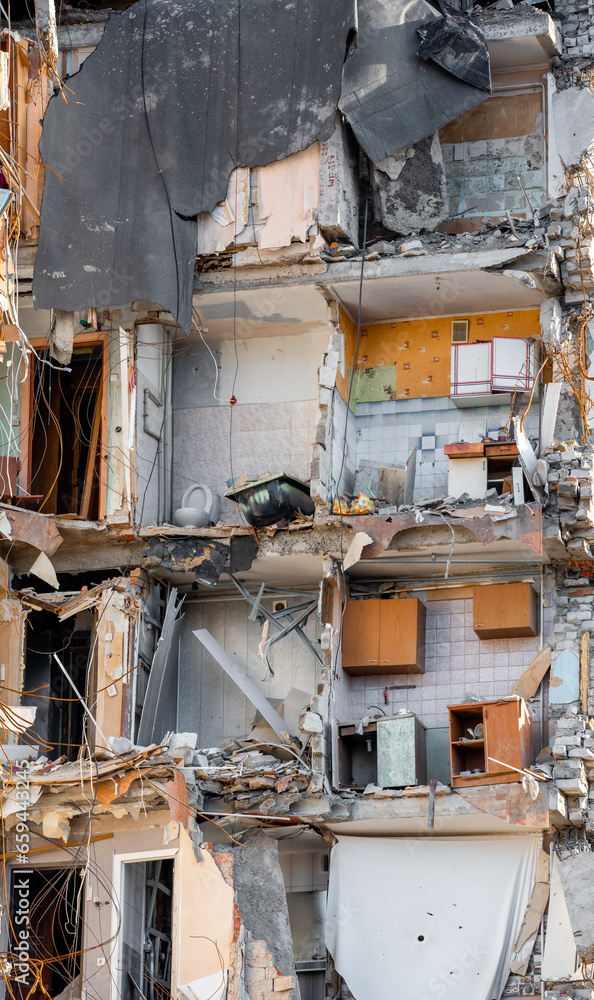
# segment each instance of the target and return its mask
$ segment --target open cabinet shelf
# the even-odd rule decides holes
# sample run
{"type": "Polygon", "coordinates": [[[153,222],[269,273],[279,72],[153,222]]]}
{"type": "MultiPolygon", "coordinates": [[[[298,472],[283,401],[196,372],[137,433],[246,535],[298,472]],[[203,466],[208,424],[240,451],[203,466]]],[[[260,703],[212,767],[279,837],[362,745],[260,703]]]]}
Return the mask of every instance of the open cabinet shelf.
{"type": "Polygon", "coordinates": [[[512,768],[528,767],[532,759],[531,719],[525,704],[521,699],[514,698],[497,701],[449,706],[450,751],[452,787],[463,787],[473,785],[515,782],[521,780],[522,774],[512,768]],[[464,740],[469,730],[475,730],[480,723],[484,728],[484,738],[464,740]]]}

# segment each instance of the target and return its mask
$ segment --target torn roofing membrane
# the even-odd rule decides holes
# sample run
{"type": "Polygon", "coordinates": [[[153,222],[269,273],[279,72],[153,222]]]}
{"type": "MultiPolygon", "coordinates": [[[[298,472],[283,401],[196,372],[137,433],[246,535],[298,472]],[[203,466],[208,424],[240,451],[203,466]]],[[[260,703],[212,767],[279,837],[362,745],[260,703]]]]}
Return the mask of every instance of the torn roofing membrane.
{"type": "Polygon", "coordinates": [[[266,165],[331,137],[342,84],[340,106],[369,157],[375,162],[420,140],[485,98],[484,93],[417,55],[419,25],[438,16],[425,0],[361,0],[357,46],[343,66],[349,33],[356,27],[355,0],[152,0],[140,0],[131,9],[112,13],[101,42],[69,84],[68,104],[57,94],[48,104],[40,146],[41,158],[56,173],[46,172],[33,291],[36,308],[71,310],[114,305],[144,298],[170,310],[187,333],[190,329],[198,214],[212,210],[226,195],[229,176],[236,166],[266,165]]]}
{"type": "Polygon", "coordinates": [[[460,79],[490,93],[491,89],[490,62],[484,39],[476,27],[464,16],[456,12],[446,15],[444,10],[444,18],[437,20],[431,20],[416,30],[422,39],[417,53],[425,60],[430,59],[460,79]]]}
{"type": "Polygon", "coordinates": [[[187,0],[142,0],[126,11],[112,13],[101,43],[67,85],[74,91],[66,105],[60,95],[49,101],[40,146],[43,161],[68,181],[46,172],[34,290],[36,308],[84,309],[94,304],[106,306],[144,298],[170,310],[187,332],[191,325],[192,288],[197,238],[197,214],[211,210],[226,196],[228,179],[235,166],[255,166],[282,159],[332,134],[348,33],[356,24],[353,0],[187,0]]]}
{"type": "MultiPolygon", "coordinates": [[[[345,63],[339,108],[347,118],[359,143],[374,164],[425,138],[486,98],[486,92],[447,71],[433,61],[425,61],[418,55],[420,31],[433,21],[442,26],[445,20],[455,22],[447,27],[453,35],[457,35],[457,44],[450,43],[451,50],[457,53],[460,72],[464,72],[465,55],[468,44],[467,24],[464,19],[442,18],[426,0],[395,1],[391,0],[359,0],[359,31],[356,50],[345,63]]],[[[482,40],[483,59],[489,60],[486,43],[482,40]]]]}

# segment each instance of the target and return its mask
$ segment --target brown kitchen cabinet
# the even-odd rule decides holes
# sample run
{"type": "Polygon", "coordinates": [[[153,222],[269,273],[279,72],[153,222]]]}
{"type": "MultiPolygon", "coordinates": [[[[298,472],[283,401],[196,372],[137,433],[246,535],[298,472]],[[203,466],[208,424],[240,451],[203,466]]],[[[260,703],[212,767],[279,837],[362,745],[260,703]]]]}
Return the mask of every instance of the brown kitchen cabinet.
{"type": "Polygon", "coordinates": [[[523,699],[511,698],[497,701],[448,706],[450,734],[450,750],[452,785],[456,787],[514,782],[522,780],[522,774],[512,769],[530,766],[533,757],[531,719],[523,699]],[[468,730],[475,731],[478,724],[483,725],[484,735],[479,739],[472,739],[468,730]]]}
{"type": "Polygon", "coordinates": [[[417,598],[399,599],[369,599],[348,601],[344,613],[342,633],[342,665],[345,672],[353,676],[406,673],[424,673],[425,647],[425,605],[417,598]]]}
{"type": "Polygon", "coordinates": [[[473,630],[480,639],[528,637],[537,635],[537,595],[530,583],[512,583],[473,587],[473,630]]]}

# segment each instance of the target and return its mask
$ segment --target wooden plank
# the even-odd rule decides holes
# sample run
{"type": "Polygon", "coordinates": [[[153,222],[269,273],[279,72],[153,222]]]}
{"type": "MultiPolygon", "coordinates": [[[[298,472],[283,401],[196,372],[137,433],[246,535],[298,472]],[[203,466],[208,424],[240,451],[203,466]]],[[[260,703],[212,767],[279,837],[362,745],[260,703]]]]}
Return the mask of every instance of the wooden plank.
{"type": "Polygon", "coordinates": [[[492,139],[509,138],[533,134],[537,117],[542,111],[542,98],[539,92],[531,94],[490,97],[476,107],[466,112],[440,130],[439,134],[441,143],[458,143],[492,139]]]}
{"type": "MultiPolygon", "coordinates": [[[[113,838],[113,833],[106,833],[81,840],[71,841],[65,843],[49,844],[39,847],[33,848],[28,851],[29,855],[35,853],[44,853],[56,850],[66,850],[72,847],[76,847],[85,844],[113,838]]],[[[5,861],[17,856],[21,853],[17,851],[0,854],[0,860],[5,861]]]]}
{"type": "MultiPolygon", "coordinates": [[[[357,729],[355,725],[339,726],[339,736],[341,737],[357,734],[357,729]]],[[[377,732],[377,722],[373,722],[363,727],[363,734],[372,733],[377,732]]]]}
{"type": "Polygon", "coordinates": [[[471,443],[461,442],[449,444],[444,446],[444,453],[449,459],[464,458],[475,458],[484,456],[484,447],[483,442],[473,442],[471,443]]]}
{"type": "Polygon", "coordinates": [[[119,349],[121,392],[121,404],[122,408],[121,417],[122,460],[124,473],[125,499],[130,509],[132,498],[131,467],[129,450],[130,424],[130,402],[129,379],[129,333],[119,326],[119,349]]]}
{"type": "Polygon", "coordinates": [[[581,638],[580,649],[580,694],[581,712],[588,715],[588,696],[590,668],[590,633],[585,631],[581,638]]]}
{"type": "Polygon", "coordinates": [[[473,599],[473,587],[469,586],[458,586],[460,587],[440,588],[426,591],[426,602],[445,601],[453,601],[469,599],[473,599]]]}
{"type": "Polygon", "coordinates": [[[102,391],[102,385],[100,385],[96,398],[91,435],[91,440],[87,457],[83,490],[80,509],[79,513],[84,519],[88,518],[89,509],[95,464],[97,449],[100,435],[101,417],[102,391]]]}
{"type": "Polygon", "coordinates": [[[536,693],[542,680],[550,666],[551,662],[551,646],[544,646],[537,654],[533,661],[516,682],[511,693],[525,700],[532,698],[536,693]]]}

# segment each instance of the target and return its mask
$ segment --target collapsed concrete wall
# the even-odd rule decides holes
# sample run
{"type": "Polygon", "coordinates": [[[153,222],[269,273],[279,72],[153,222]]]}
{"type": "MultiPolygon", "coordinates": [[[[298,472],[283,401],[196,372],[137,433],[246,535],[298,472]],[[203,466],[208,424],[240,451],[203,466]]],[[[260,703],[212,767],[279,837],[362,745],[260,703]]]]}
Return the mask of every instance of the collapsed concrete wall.
{"type": "Polygon", "coordinates": [[[439,135],[435,134],[394,156],[385,158],[372,166],[376,205],[382,222],[389,230],[406,235],[418,229],[433,229],[448,217],[448,208],[445,173],[439,135]]]}
{"type": "Polygon", "coordinates": [[[278,992],[279,988],[267,973],[268,953],[272,956],[273,964],[286,987],[286,977],[291,977],[291,1000],[300,1000],[300,994],[295,972],[291,934],[284,881],[278,858],[277,843],[261,830],[246,834],[242,845],[233,848],[234,881],[237,906],[249,940],[253,942],[251,955],[246,972],[246,983],[251,985],[257,995],[278,992]]]}

